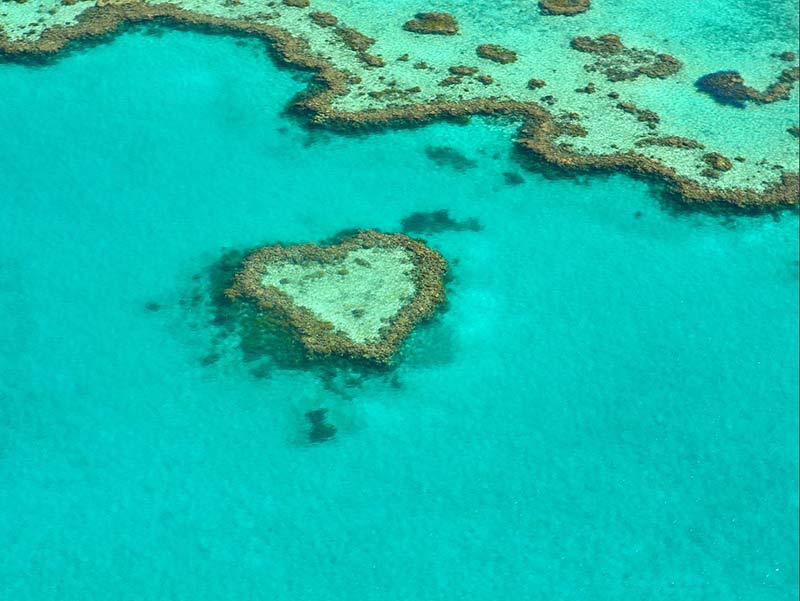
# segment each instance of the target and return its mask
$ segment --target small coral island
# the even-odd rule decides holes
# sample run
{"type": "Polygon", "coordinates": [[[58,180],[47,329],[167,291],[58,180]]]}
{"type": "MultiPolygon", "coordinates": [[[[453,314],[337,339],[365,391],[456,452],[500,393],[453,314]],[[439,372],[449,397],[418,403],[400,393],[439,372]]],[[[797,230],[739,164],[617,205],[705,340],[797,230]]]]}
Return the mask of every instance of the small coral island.
{"type": "Polygon", "coordinates": [[[443,280],[448,265],[441,255],[420,242],[402,234],[388,234],[370,230],[360,232],[333,245],[306,244],[293,246],[272,245],[258,248],[246,257],[227,292],[230,300],[252,302],[261,310],[274,313],[311,355],[336,355],[387,363],[416,324],[430,315],[445,299],[443,280]]]}

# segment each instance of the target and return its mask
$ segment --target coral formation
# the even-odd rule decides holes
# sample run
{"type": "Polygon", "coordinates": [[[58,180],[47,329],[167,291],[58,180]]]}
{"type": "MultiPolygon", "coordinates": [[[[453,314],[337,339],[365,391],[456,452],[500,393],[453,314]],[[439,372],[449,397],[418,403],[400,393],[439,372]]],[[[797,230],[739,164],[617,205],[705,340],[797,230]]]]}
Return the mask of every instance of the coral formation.
{"type": "Polygon", "coordinates": [[[590,0],[539,0],[539,6],[542,14],[549,15],[556,15],[573,16],[587,11],[590,7],[590,0]]]}
{"type": "Polygon", "coordinates": [[[490,60],[497,63],[503,64],[514,63],[517,59],[517,54],[512,50],[507,49],[495,44],[484,44],[476,47],[476,52],[479,57],[490,60]]]}
{"type": "Polygon", "coordinates": [[[702,160],[712,169],[718,171],[728,171],[733,167],[732,162],[725,156],[717,152],[713,152],[703,155],[702,160]]]}
{"type": "Polygon", "coordinates": [[[659,114],[647,109],[641,109],[632,103],[628,102],[620,102],[615,106],[619,109],[625,112],[636,116],[638,120],[647,124],[651,129],[655,129],[660,120],[659,114]]]}
{"type": "Polygon", "coordinates": [[[677,59],[669,54],[659,53],[646,49],[629,48],[624,45],[617,34],[605,34],[594,38],[583,36],[571,39],[571,47],[578,51],[595,55],[595,62],[584,66],[585,70],[592,72],[598,71],[604,74],[609,81],[622,81],[635,79],[642,75],[651,78],[664,79],[678,72],[682,67],[682,63],[677,59]]]}
{"type": "Polygon", "coordinates": [[[701,91],[710,95],[721,104],[726,104],[743,109],[748,101],[765,104],[790,98],[791,90],[800,77],[800,70],[796,67],[791,69],[784,69],[778,77],[776,82],[771,84],[762,92],[745,84],[744,78],[737,71],[719,71],[702,76],[696,83],[696,87],[701,91]]]}
{"type": "Polygon", "coordinates": [[[308,436],[310,442],[315,443],[323,442],[333,439],[337,432],[337,428],[334,425],[327,422],[326,418],[328,411],[327,407],[306,412],[305,416],[310,425],[308,436]]]}
{"type": "Polygon", "coordinates": [[[445,298],[443,280],[448,265],[439,253],[402,234],[386,234],[375,231],[362,231],[331,246],[308,244],[293,246],[272,245],[257,249],[247,256],[226,295],[233,301],[243,300],[256,303],[260,310],[276,317],[312,355],[334,355],[364,359],[386,364],[417,322],[429,316],[445,298]]]}
{"type": "Polygon", "coordinates": [[[478,72],[478,68],[469,66],[459,65],[451,66],[448,69],[451,74],[459,76],[466,76],[473,75],[478,72]]]}
{"type": "Polygon", "coordinates": [[[424,34],[455,35],[458,31],[458,24],[455,18],[451,14],[442,12],[417,13],[414,18],[406,22],[402,27],[406,30],[415,33],[424,34]]]}
{"type": "Polygon", "coordinates": [[[376,40],[352,28],[338,27],[335,30],[336,35],[352,50],[358,52],[364,52],[377,41],[376,40]]]}
{"type": "Polygon", "coordinates": [[[431,212],[420,212],[414,213],[404,218],[401,223],[403,233],[417,233],[430,234],[439,233],[445,231],[480,231],[484,228],[476,218],[470,218],[460,221],[452,218],[447,209],[441,209],[431,212]]]}
{"type": "Polygon", "coordinates": [[[338,25],[338,18],[334,15],[327,12],[315,11],[309,13],[309,18],[316,24],[323,27],[332,27],[338,25]]]}
{"type": "MultiPolygon", "coordinates": [[[[213,9],[181,8],[182,0],[157,4],[142,0],[126,2],[99,2],[83,7],[76,3],[73,18],[44,24],[33,32],[0,30],[0,57],[22,61],[41,61],[53,56],[73,40],[102,37],[126,24],[153,22],[174,27],[250,36],[266,40],[275,59],[315,74],[309,87],[291,102],[290,111],[303,118],[310,127],[323,126],[333,130],[348,131],[423,124],[435,120],[463,120],[473,116],[512,117],[522,123],[517,138],[517,148],[555,167],[570,170],[621,170],[660,179],[686,201],[721,202],[742,205],[798,204],[798,177],[793,168],[783,168],[760,161],[747,164],[752,175],[743,180],[724,174],[721,186],[704,180],[689,161],[674,162],[665,154],[637,152],[641,138],[595,153],[581,147],[580,152],[558,139],[567,131],[551,112],[550,106],[565,102],[548,94],[536,102],[524,100],[524,81],[515,80],[516,89],[523,88],[523,94],[516,95],[501,73],[472,75],[474,81],[491,87],[470,90],[471,97],[462,93],[469,83],[453,88],[440,88],[438,70],[420,57],[412,65],[426,72],[405,85],[391,85],[396,75],[391,73],[381,88],[375,84],[384,78],[369,76],[371,68],[385,63],[382,58],[366,54],[374,39],[327,17],[306,15],[316,24],[333,28],[334,35],[307,40],[301,30],[294,34],[294,23],[307,22],[304,13],[277,2],[266,2],[269,11],[255,12],[243,2],[227,8],[216,4],[213,9]],[[328,45],[333,37],[352,49],[359,63],[340,64],[328,45]],[[422,82],[425,76],[433,81],[422,82]]],[[[602,36],[573,43],[581,49],[597,49],[592,54],[597,58],[615,60],[627,51],[618,36],[602,36]]],[[[634,70],[640,75],[660,77],[674,68],[671,60],[623,66],[621,77],[634,70]]],[[[785,97],[798,76],[797,67],[785,69],[766,97],[785,97]]],[[[655,113],[624,103],[619,104],[653,128],[659,119],[655,113]]],[[[588,64],[589,71],[603,69],[602,63],[588,64]]],[[[502,55],[512,61],[517,55],[508,50],[502,55]]],[[[593,122],[588,120],[589,134],[594,135],[593,122]]],[[[0,27],[6,24],[0,14],[0,27]]],[[[619,98],[614,91],[607,96],[619,98]]],[[[776,131],[783,135],[784,125],[776,131]]]]}
{"type": "Polygon", "coordinates": [[[666,136],[662,137],[651,137],[640,139],[634,145],[638,147],[651,146],[657,146],[678,148],[687,149],[696,149],[701,150],[705,148],[705,146],[695,140],[678,136],[666,136]]]}
{"type": "Polygon", "coordinates": [[[426,156],[440,167],[448,167],[461,172],[476,166],[475,161],[467,157],[457,150],[449,146],[427,146],[425,149],[426,156]]]}

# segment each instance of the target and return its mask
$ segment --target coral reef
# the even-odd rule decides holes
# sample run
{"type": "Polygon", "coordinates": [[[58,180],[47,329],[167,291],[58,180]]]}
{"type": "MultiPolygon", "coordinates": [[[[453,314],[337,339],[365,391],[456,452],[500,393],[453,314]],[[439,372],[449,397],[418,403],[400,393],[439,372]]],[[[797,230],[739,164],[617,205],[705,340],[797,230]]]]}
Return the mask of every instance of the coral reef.
{"type": "Polygon", "coordinates": [[[458,24],[455,18],[451,14],[444,12],[417,13],[414,18],[406,22],[402,27],[406,30],[414,33],[423,34],[454,35],[458,32],[458,24]]]}
{"type": "Polygon", "coordinates": [[[467,157],[457,150],[449,146],[427,146],[425,149],[426,156],[440,167],[448,167],[460,171],[465,171],[476,166],[475,161],[467,157]]]}
{"type": "Polygon", "coordinates": [[[736,71],[719,71],[702,76],[696,83],[696,87],[702,92],[709,94],[719,103],[734,106],[743,109],[748,101],[763,104],[789,99],[793,87],[800,77],[800,70],[796,67],[784,69],[780,74],[775,82],[771,84],[762,92],[745,84],[744,78],[736,71]]]}
{"type": "Polygon", "coordinates": [[[653,111],[646,109],[642,109],[629,102],[620,102],[615,106],[619,109],[625,112],[636,116],[638,120],[647,124],[651,129],[655,129],[660,120],[659,115],[653,111]]]}
{"type": "Polygon", "coordinates": [[[402,234],[386,234],[375,231],[362,231],[331,246],[308,244],[293,246],[272,245],[257,249],[247,256],[226,294],[231,301],[243,300],[255,303],[260,310],[274,317],[292,333],[311,355],[335,355],[387,363],[417,322],[429,316],[445,299],[443,279],[448,267],[443,257],[423,244],[402,234]]]}
{"type": "Polygon", "coordinates": [[[539,0],[539,6],[542,14],[549,15],[556,15],[573,16],[587,11],[591,5],[590,0],[539,0]]]}
{"type": "Polygon", "coordinates": [[[728,171],[733,167],[732,162],[722,154],[715,152],[704,154],[702,160],[712,169],[718,171],[728,171]]]}
{"type": "Polygon", "coordinates": [[[517,59],[517,54],[512,50],[507,49],[495,44],[484,44],[476,47],[476,52],[479,57],[490,60],[497,63],[503,64],[514,63],[517,59]]]}
{"type": "Polygon", "coordinates": [[[450,66],[448,69],[451,74],[459,76],[466,76],[473,75],[477,73],[479,69],[475,67],[460,65],[456,65],[454,66],[450,66]]]}
{"type": "Polygon", "coordinates": [[[338,25],[338,18],[334,15],[327,12],[315,11],[309,13],[309,18],[316,24],[323,27],[332,27],[338,25]]]}
{"type": "Polygon", "coordinates": [[[335,30],[336,35],[352,50],[358,52],[364,52],[377,41],[376,40],[352,28],[338,27],[335,30]]]}
{"type": "Polygon", "coordinates": [[[598,71],[604,74],[609,81],[618,81],[633,80],[643,75],[650,78],[664,79],[678,72],[682,67],[682,63],[677,59],[669,54],[659,53],[646,49],[629,48],[624,45],[617,34],[606,34],[593,38],[586,36],[577,37],[571,40],[571,47],[578,51],[595,55],[595,61],[583,67],[590,72],[598,71]]]}
{"type": "Polygon", "coordinates": [[[460,221],[452,218],[447,209],[442,209],[431,212],[420,212],[414,213],[404,218],[401,223],[403,233],[412,233],[433,234],[445,231],[471,231],[476,232],[480,231],[484,228],[476,218],[470,218],[460,221]]]}
{"type": "Polygon", "coordinates": [[[695,140],[678,136],[666,136],[662,137],[651,137],[640,139],[634,144],[638,147],[653,146],[657,146],[678,148],[690,150],[695,149],[701,150],[705,148],[705,146],[695,140]]]}
{"type": "Polygon", "coordinates": [[[325,420],[328,412],[327,408],[318,409],[306,412],[305,416],[310,425],[308,436],[310,442],[317,443],[328,441],[334,438],[337,432],[337,428],[325,420]]]}
{"type": "MultiPolygon", "coordinates": [[[[348,132],[424,124],[436,120],[463,120],[473,116],[510,117],[521,122],[516,147],[522,152],[557,169],[574,171],[619,170],[662,180],[677,195],[690,202],[719,202],[740,205],[798,204],[798,177],[795,171],[761,162],[752,185],[728,178],[721,186],[697,177],[698,170],[685,170],[687,162],[677,163],[636,152],[640,142],[601,154],[579,153],[563,144],[564,126],[551,113],[549,107],[559,102],[550,94],[536,102],[514,99],[514,90],[506,87],[501,75],[473,74],[474,82],[491,85],[482,97],[463,97],[461,87],[448,95],[432,92],[439,79],[419,87],[414,81],[405,91],[401,85],[391,85],[393,73],[382,90],[373,83],[384,79],[367,77],[368,68],[385,64],[382,58],[366,54],[374,39],[355,30],[334,25],[330,17],[310,17],[315,23],[334,28],[335,37],[352,49],[361,66],[336,64],[330,54],[311,45],[321,40],[308,40],[292,32],[291,20],[278,18],[281,11],[304,17],[301,12],[276,2],[267,2],[268,12],[253,12],[242,3],[228,9],[215,5],[215,13],[179,6],[181,1],[155,4],[142,0],[109,3],[100,1],[76,12],[73,21],[44,25],[32,33],[18,32],[12,35],[0,28],[0,57],[6,60],[38,62],[49,59],[74,40],[100,38],[129,24],[154,22],[165,26],[254,37],[267,41],[272,54],[278,61],[315,74],[308,88],[292,101],[288,110],[304,119],[308,126],[348,132]],[[342,98],[362,97],[370,100],[349,106],[342,98]],[[405,104],[380,104],[403,100],[405,104]],[[378,92],[378,99],[367,93],[378,92]]],[[[581,38],[572,45],[591,50],[594,57],[612,60],[626,51],[618,36],[601,36],[597,38],[581,38]]],[[[767,98],[785,97],[798,76],[797,67],[784,69],[767,98]]],[[[621,109],[632,113],[653,128],[659,115],[625,103],[621,109]]],[[[659,77],[671,69],[671,61],[661,61],[666,67],[635,66],[640,75],[659,77]]],[[[422,60],[416,60],[413,66],[436,74],[436,69],[422,60]]],[[[589,71],[603,68],[600,63],[588,65],[589,71]]],[[[511,50],[506,58],[517,58],[511,50]]],[[[777,130],[783,135],[785,125],[777,130]]],[[[607,96],[619,97],[614,91],[607,96]]],[[[622,71],[634,70],[630,65],[622,71]]]]}

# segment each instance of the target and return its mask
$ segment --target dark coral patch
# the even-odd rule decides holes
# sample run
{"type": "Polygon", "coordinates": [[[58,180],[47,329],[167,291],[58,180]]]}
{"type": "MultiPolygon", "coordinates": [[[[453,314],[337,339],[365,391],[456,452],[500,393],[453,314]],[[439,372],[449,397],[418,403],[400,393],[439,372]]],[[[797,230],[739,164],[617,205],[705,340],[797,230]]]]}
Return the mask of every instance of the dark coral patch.
{"type": "Polygon", "coordinates": [[[423,34],[450,35],[455,35],[458,31],[458,24],[455,18],[448,13],[442,12],[428,12],[426,13],[417,13],[414,18],[406,22],[402,27],[406,30],[414,33],[423,34]]]}
{"type": "Polygon", "coordinates": [[[578,51],[595,55],[595,63],[583,66],[588,71],[598,71],[603,73],[609,81],[618,81],[633,80],[642,75],[651,78],[664,79],[674,74],[682,68],[682,62],[668,54],[660,53],[647,49],[630,48],[624,45],[617,34],[605,34],[594,38],[583,36],[572,39],[570,44],[572,48],[578,51]]]}
{"type": "Polygon", "coordinates": [[[418,233],[429,234],[438,233],[446,231],[480,231],[484,228],[476,218],[468,218],[460,221],[452,218],[447,209],[441,209],[430,212],[420,212],[414,213],[404,218],[401,222],[402,231],[405,233],[418,233]]]}
{"type": "Polygon", "coordinates": [[[328,441],[334,438],[337,432],[337,428],[326,421],[326,416],[328,411],[325,407],[320,409],[309,411],[304,415],[311,426],[308,433],[309,441],[313,443],[318,443],[328,441]]]}
{"type": "Polygon", "coordinates": [[[780,74],[775,82],[771,84],[762,92],[745,84],[744,78],[736,71],[719,71],[702,76],[696,83],[697,89],[712,96],[719,103],[740,108],[745,108],[747,101],[762,104],[770,103],[780,100],[789,99],[793,87],[800,77],[800,70],[796,67],[784,69],[780,74]]]}
{"type": "Polygon", "coordinates": [[[514,63],[517,59],[517,53],[512,50],[503,47],[496,44],[484,44],[476,47],[476,52],[479,57],[490,60],[497,63],[503,64],[514,63]]]}
{"type": "Polygon", "coordinates": [[[538,5],[543,15],[550,15],[573,16],[585,12],[590,8],[591,4],[590,0],[540,0],[538,5]]]}
{"type": "Polygon", "coordinates": [[[464,171],[475,167],[477,163],[454,148],[449,146],[427,146],[425,149],[426,156],[440,167],[448,167],[460,171],[464,171]]]}

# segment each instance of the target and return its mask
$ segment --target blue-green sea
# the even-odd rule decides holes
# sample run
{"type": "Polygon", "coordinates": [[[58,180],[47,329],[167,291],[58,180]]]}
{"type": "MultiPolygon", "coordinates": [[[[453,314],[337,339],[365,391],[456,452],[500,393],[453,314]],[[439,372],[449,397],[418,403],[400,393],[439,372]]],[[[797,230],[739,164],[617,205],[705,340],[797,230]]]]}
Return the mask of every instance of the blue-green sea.
{"type": "Polygon", "coordinates": [[[135,30],[44,66],[0,64],[0,598],[11,600],[261,599],[279,601],[587,600],[784,601],[798,596],[798,216],[792,212],[752,216],[683,209],[652,185],[622,175],[565,177],[522,167],[510,150],[516,124],[484,120],[354,136],[309,130],[283,112],[289,98],[306,87],[307,77],[276,67],[258,42],[186,32],[135,30]],[[481,227],[417,233],[451,263],[447,309],[410,336],[392,373],[332,381],[316,371],[276,368],[257,374],[231,341],[221,340],[201,299],[208,269],[227,249],[247,249],[264,243],[320,241],[350,227],[398,231],[411,214],[445,209],[454,220],[476,219],[481,227]],[[339,431],[328,443],[309,444],[304,412],[323,406],[339,431]]]}

